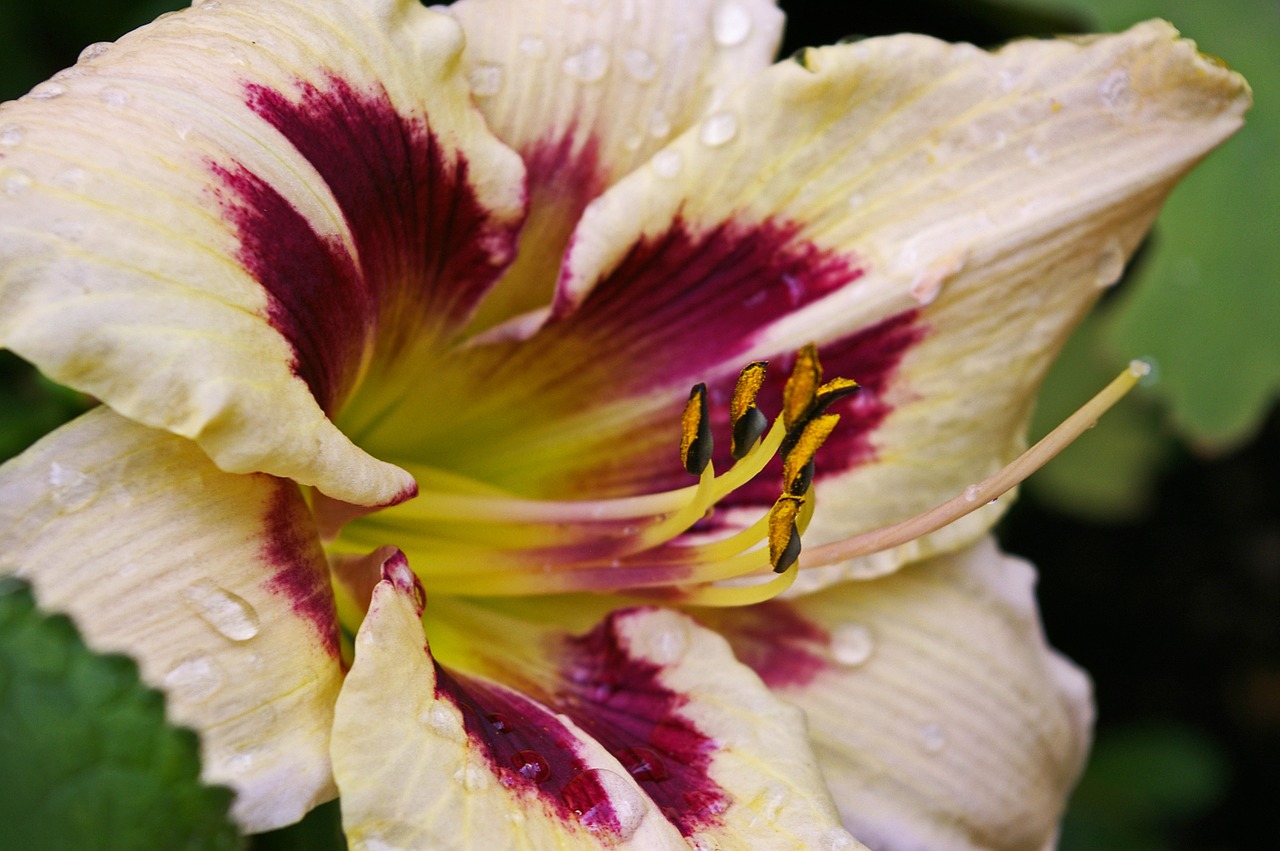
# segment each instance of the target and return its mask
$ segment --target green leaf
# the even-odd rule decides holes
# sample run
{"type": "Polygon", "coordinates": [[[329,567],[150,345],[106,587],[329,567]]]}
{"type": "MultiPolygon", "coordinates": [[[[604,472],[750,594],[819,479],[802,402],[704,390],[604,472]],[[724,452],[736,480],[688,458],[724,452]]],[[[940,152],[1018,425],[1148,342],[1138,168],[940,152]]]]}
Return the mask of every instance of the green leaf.
{"type": "Polygon", "coordinates": [[[69,618],[39,612],[27,585],[11,577],[0,577],[0,777],[0,823],[5,847],[36,851],[59,849],[128,851],[162,849],[234,849],[240,846],[236,830],[226,815],[233,794],[225,788],[205,787],[199,781],[199,743],[194,733],[165,724],[163,695],[139,683],[135,663],[124,657],[98,655],[86,648],[69,618]]]}
{"type": "Polygon", "coordinates": [[[1191,442],[1219,450],[1248,439],[1280,389],[1280,292],[1275,279],[1280,266],[1280,165],[1280,103],[1280,66],[1274,55],[1280,43],[1280,7],[1269,0],[1026,0],[1025,5],[1090,12],[1103,30],[1118,30],[1148,17],[1167,17],[1205,52],[1221,57],[1250,81],[1258,99],[1241,133],[1212,155],[1175,191],[1158,223],[1152,253],[1108,317],[1104,338],[1126,357],[1147,357],[1156,363],[1162,378],[1150,390],[1169,404],[1174,424],[1191,442]]]}

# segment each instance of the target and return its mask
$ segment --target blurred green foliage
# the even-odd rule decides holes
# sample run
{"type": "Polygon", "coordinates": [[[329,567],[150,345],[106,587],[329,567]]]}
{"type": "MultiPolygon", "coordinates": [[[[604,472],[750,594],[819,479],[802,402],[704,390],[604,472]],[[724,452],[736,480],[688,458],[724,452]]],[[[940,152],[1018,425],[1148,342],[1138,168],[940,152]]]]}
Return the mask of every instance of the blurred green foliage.
{"type": "Polygon", "coordinates": [[[93,851],[152,851],[159,848],[218,851],[238,848],[237,832],[225,814],[233,797],[229,789],[204,787],[199,782],[199,743],[194,733],[165,725],[163,696],[139,683],[135,663],[121,656],[104,656],[88,651],[68,618],[41,614],[24,584],[11,578],[0,578],[0,773],[5,779],[0,799],[0,846],[27,851],[93,851]]]}

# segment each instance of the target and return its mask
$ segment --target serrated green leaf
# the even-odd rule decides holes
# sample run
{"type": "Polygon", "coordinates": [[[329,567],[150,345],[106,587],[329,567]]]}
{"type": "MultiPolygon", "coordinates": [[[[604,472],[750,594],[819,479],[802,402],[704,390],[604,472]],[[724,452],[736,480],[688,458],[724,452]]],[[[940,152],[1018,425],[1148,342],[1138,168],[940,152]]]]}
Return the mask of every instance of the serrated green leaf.
{"type": "Polygon", "coordinates": [[[98,655],[86,648],[69,619],[40,612],[26,584],[12,578],[0,578],[0,775],[6,779],[0,790],[0,844],[23,851],[108,849],[112,851],[178,849],[221,851],[240,847],[236,829],[226,816],[233,794],[228,790],[199,783],[199,744],[194,732],[170,727],[165,721],[163,696],[140,683],[134,662],[123,657],[98,655]]]}
{"type": "Polygon", "coordinates": [[[1275,279],[1280,269],[1280,179],[1280,111],[1280,65],[1274,58],[1280,47],[1280,6],[1269,0],[1023,0],[1028,5],[1089,12],[1103,29],[1117,30],[1149,17],[1167,17],[1206,52],[1221,57],[1250,81],[1257,99],[1241,133],[1212,155],[1176,190],[1158,223],[1153,251],[1110,319],[1105,336],[1115,350],[1154,360],[1162,376],[1151,392],[1168,402],[1176,427],[1194,443],[1220,449],[1244,441],[1253,432],[1280,389],[1280,290],[1275,279]]]}

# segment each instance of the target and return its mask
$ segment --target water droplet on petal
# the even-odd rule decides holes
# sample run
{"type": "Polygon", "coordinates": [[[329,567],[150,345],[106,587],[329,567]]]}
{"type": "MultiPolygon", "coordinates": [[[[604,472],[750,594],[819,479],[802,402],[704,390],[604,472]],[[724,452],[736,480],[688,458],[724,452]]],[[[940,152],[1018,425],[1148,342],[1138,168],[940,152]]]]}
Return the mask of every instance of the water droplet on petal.
{"type": "Polygon", "coordinates": [[[1028,144],[1024,150],[1025,157],[1030,164],[1037,167],[1045,165],[1047,160],[1042,150],[1034,144],[1028,144]]]}
{"type": "Polygon", "coordinates": [[[48,81],[39,84],[32,89],[28,96],[33,99],[40,100],[50,100],[61,96],[67,92],[66,86],[56,82],[48,81]]]}
{"type": "Polygon", "coordinates": [[[204,0],[203,2],[199,3],[198,8],[204,11],[214,11],[221,8],[221,2],[218,0],[204,0]]]}
{"type": "Polygon", "coordinates": [[[107,86],[100,90],[98,94],[99,99],[109,106],[117,108],[125,106],[132,101],[132,95],[123,89],[117,86],[107,86]]]}
{"type": "Polygon", "coordinates": [[[631,775],[639,780],[658,782],[665,780],[670,776],[668,767],[659,755],[650,748],[639,746],[622,749],[618,754],[619,761],[628,771],[631,775]]]}
{"type": "Polygon", "coordinates": [[[861,207],[865,204],[866,200],[865,196],[860,193],[854,193],[849,198],[847,203],[850,209],[857,209],[861,207]]]}
{"type": "Polygon", "coordinates": [[[867,662],[874,653],[874,638],[869,628],[862,624],[850,622],[838,625],[831,632],[830,649],[837,662],[847,666],[858,666],[867,662]]]}
{"type": "Polygon", "coordinates": [[[455,781],[464,787],[467,791],[474,792],[486,789],[491,783],[494,777],[482,766],[470,763],[458,769],[453,776],[455,781]]]}
{"type": "Polygon", "coordinates": [[[469,82],[473,94],[478,97],[490,97],[500,93],[503,83],[503,68],[496,64],[484,64],[472,70],[469,75],[469,82]]]}
{"type": "Polygon", "coordinates": [[[550,766],[545,759],[535,751],[525,749],[511,755],[511,764],[520,775],[527,779],[537,783],[543,783],[550,779],[552,775],[550,766]]]}
{"type": "Polygon", "coordinates": [[[95,500],[100,490],[99,482],[95,478],[75,469],[54,462],[49,466],[48,481],[52,488],[52,499],[66,512],[81,510],[95,500]]]}
{"type": "Polygon", "coordinates": [[[234,641],[247,641],[258,634],[260,625],[259,616],[252,606],[240,596],[207,580],[203,580],[187,588],[184,593],[185,598],[202,620],[225,637],[234,641]]]}
{"type": "Polygon", "coordinates": [[[531,35],[522,37],[518,46],[521,53],[530,58],[539,60],[545,58],[548,54],[548,47],[546,41],[540,37],[531,35]]]}
{"type": "Polygon", "coordinates": [[[716,147],[726,144],[736,136],[738,128],[738,119],[732,112],[717,112],[707,117],[702,123],[699,135],[700,141],[710,147],[716,147]]]}
{"type": "Polygon", "coordinates": [[[607,834],[612,840],[625,842],[635,835],[646,814],[646,804],[644,796],[633,784],[617,773],[606,769],[589,769],[575,776],[563,789],[562,798],[584,827],[591,831],[607,834]]]}
{"type": "Polygon", "coordinates": [[[645,83],[652,81],[656,76],[659,69],[658,63],[644,50],[637,48],[630,48],[623,53],[623,64],[629,75],[638,82],[645,83]]]}
{"type": "Polygon", "coordinates": [[[77,60],[79,62],[88,62],[103,56],[112,46],[112,42],[95,42],[85,47],[80,53],[77,60]]]}
{"type": "Polygon", "coordinates": [[[590,42],[579,51],[565,58],[562,63],[562,69],[567,76],[581,83],[592,83],[601,80],[608,72],[609,58],[608,52],[604,46],[597,42],[590,42]]]}
{"type": "Polygon", "coordinates": [[[662,628],[638,632],[631,640],[631,653],[659,666],[670,666],[680,661],[688,651],[690,638],[687,622],[682,618],[672,617],[662,628]]]}
{"type": "Polygon", "coordinates": [[[683,157],[677,150],[667,149],[656,153],[652,160],[653,169],[659,176],[670,179],[675,178],[683,168],[683,157]]]}
{"type": "Polygon", "coordinates": [[[724,47],[735,46],[745,41],[750,34],[753,24],[751,14],[741,3],[734,0],[727,0],[718,5],[713,12],[712,25],[713,37],[716,43],[724,47]]]}
{"type": "Polygon", "coordinates": [[[946,747],[947,737],[943,728],[938,723],[929,723],[922,726],[920,730],[920,744],[927,753],[935,754],[940,752],[946,747]]]}
{"type": "Polygon", "coordinates": [[[21,195],[28,191],[34,182],[30,174],[20,169],[10,169],[3,172],[3,176],[0,180],[0,185],[5,195],[13,197],[21,195]]]}
{"type": "Polygon", "coordinates": [[[759,805],[761,815],[769,822],[776,822],[780,815],[787,801],[787,791],[774,783],[764,790],[764,796],[759,805]]]}
{"type": "Polygon", "coordinates": [[[1136,97],[1131,85],[1131,80],[1128,71],[1119,69],[1110,74],[1099,84],[1098,89],[1104,108],[1114,113],[1127,112],[1135,103],[1136,97]]]}
{"type": "Polygon", "coordinates": [[[0,127],[0,146],[11,147],[18,145],[22,140],[25,135],[21,126],[14,124],[8,124],[0,127]]]}
{"type": "Polygon", "coordinates": [[[910,295],[922,306],[933,303],[940,295],[944,284],[962,270],[967,261],[967,251],[957,250],[932,263],[917,274],[910,288],[910,295]]]}
{"type": "Polygon", "coordinates": [[[655,138],[664,138],[670,134],[672,128],[669,118],[662,109],[657,109],[651,114],[648,125],[648,132],[655,138]]]}
{"type": "Polygon", "coordinates": [[[163,685],[181,699],[194,703],[202,702],[213,696],[221,687],[224,681],[224,675],[213,658],[206,654],[199,654],[187,657],[175,665],[164,677],[163,685]]]}
{"type": "Polygon", "coordinates": [[[458,743],[466,742],[466,735],[465,730],[460,721],[448,707],[438,702],[433,702],[430,706],[422,710],[418,716],[418,722],[446,740],[458,743]]]}
{"type": "Polygon", "coordinates": [[[971,485],[965,488],[963,496],[967,502],[975,502],[978,498],[980,491],[979,487],[976,485],[971,485]]]}
{"type": "Polygon", "coordinates": [[[721,845],[715,837],[707,833],[695,833],[686,839],[692,851],[721,851],[721,845]]]}
{"type": "Polygon", "coordinates": [[[1118,239],[1113,237],[1107,241],[1100,252],[1095,275],[1095,284],[1101,288],[1109,287],[1118,282],[1124,271],[1126,257],[1123,246],[1118,239]]]}

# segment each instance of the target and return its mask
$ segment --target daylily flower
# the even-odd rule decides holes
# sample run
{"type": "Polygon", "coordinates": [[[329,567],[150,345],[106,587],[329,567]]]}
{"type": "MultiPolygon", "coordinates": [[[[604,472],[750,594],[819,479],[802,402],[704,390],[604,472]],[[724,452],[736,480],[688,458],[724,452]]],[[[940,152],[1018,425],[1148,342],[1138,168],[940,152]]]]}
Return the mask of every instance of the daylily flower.
{"type": "Polygon", "coordinates": [[[338,794],[353,847],[847,848],[1043,848],[1086,754],[1091,714],[1088,680],[1043,642],[1026,567],[984,537],[1005,503],[989,504],[1136,380],[1136,370],[1019,462],[1033,393],[1068,330],[1120,271],[1177,179],[1238,126],[1249,99],[1245,83],[1157,21],[1111,37],[1012,44],[995,53],[910,35],[810,50],[770,68],[783,18],[764,0],[623,3],[473,0],[431,11],[410,0],[209,0],[110,43],[88,47],[77,65],[0,110],[0,343],[103,404],[0,468],[0,560],[31,582],[43,608],[69,613],[93,648],[133,655],[145,680],[166,693],[170,718],[201,733],[204,780],[235,789],[234,816],[247,832],[279,827],[338,794]]]}

